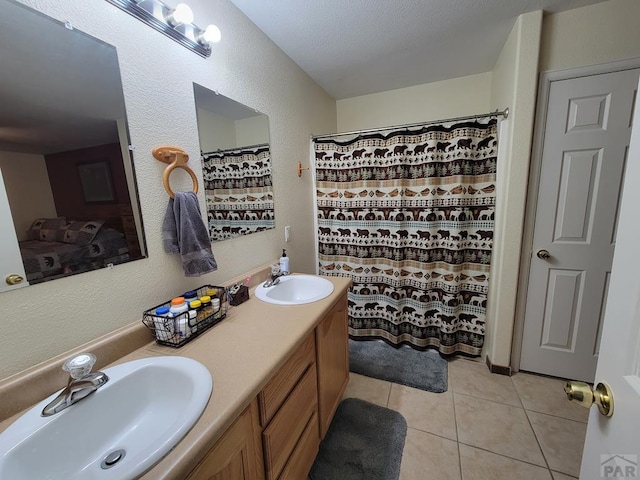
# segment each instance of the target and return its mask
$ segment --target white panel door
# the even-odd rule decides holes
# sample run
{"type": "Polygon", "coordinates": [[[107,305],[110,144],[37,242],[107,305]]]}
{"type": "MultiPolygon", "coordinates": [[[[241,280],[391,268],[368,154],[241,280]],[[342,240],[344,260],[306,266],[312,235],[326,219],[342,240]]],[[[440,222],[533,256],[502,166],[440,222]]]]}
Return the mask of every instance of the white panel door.
{"type": "Polygon", "coordinates": [[[534,230],[533,246],[525,318],[520,369],[566,378],[593,381],[598,355],[600,327],[605,309],[615,242],[616,222],[630,135],[632,109],[640,70],[638,69],[551,82],[550,89],[534,230]]]}
{"type": "Polygon", "coordinates": [[[640,284],[638,246],[640,234],[639,208],[640,204],[640,108],[637,102],[627,171],[621,205],[618,232],[600,352],[595,380],[606,383],[612,388],[614,404],[613,416],[609,418],[602,417],[594,406],[591,410],[581,468],[580,479],[585,480],[605,478],[640,478],[640,354],[640,284]]]}
{"type": "Polygon", "coordinates": [[[21,288],[28,285],[19,248],[8,200],[5,186],[1,170],[0,171],[0,274],[0,292],[21,288]],[[23,278],[22,282],[16,285],[8,285],[6,281],[6,277],[13,274],[18,275],[23,278]]]}

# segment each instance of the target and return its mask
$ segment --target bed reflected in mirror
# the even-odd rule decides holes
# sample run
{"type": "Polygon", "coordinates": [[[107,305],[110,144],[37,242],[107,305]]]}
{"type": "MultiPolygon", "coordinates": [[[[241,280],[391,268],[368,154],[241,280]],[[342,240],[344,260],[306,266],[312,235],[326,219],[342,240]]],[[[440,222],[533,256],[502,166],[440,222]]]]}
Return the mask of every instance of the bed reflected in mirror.
{"type": "Polygon", "coordinates": [[[212,241],[219,241],[275,228],[268,116],[194,83],[194,90],[199,134],[209,233],[212,241]]]}
{"type": "Polygon", "coordinates": [[[0,228],[15,232],[15,237],[3,240],[5,250],[19,251],[17,262],[2,256],[2,276],[15,272],[14,268],[23,268],[24,285],[40,283],[143,258],[146,252],[132,161],[130,155],[125,105],[117,53],[114,47],[12,0],[0,0],[3,14],[0,18],[0,43],[2,47],[2,67],[0,71],[0,171],[5,187],[0,190],[0,202],[10,208],[10,214],[0,219],[0,228]]]}

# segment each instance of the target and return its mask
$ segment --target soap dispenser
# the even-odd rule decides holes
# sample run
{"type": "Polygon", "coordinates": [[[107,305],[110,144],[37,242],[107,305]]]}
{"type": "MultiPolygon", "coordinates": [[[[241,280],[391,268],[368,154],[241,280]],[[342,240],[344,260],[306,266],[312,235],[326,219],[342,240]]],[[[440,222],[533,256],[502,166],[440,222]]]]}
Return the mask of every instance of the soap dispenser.
{"type": "Polygon", "coordinates": [[[283,248],[282,256],[280,259],[280,270],[283,275],[286,275],[290,273],[289,262],[289,257],[287,257],[285,248],[284,250],[283,248]]]}

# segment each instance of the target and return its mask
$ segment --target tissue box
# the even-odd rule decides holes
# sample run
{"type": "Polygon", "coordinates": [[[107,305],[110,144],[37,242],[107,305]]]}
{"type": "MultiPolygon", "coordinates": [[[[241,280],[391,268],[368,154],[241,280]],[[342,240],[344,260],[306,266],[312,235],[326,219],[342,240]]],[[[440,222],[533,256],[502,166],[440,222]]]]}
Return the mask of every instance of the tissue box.
{"type": "Polygon", "coordinates": [[[236,306],[241,304],[249,299],[249,287],[242,285],[239,289],[235,294],[229,293],[229,301],[230,305],[236,306]]]}

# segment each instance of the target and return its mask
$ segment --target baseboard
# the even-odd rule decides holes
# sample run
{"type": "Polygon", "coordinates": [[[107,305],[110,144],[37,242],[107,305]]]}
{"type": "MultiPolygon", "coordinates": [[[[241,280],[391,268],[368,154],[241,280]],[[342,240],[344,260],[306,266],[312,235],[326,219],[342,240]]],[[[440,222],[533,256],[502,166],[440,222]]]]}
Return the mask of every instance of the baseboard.
{"type": "Polygon", "coordinates": [[[506,366],[496,365],[492,363],[488,355],[486,357],[486,363],[491,373],[494,373],[502,375],[510,376],[512,375],[512,371],[510,366],[506,366]]]}

